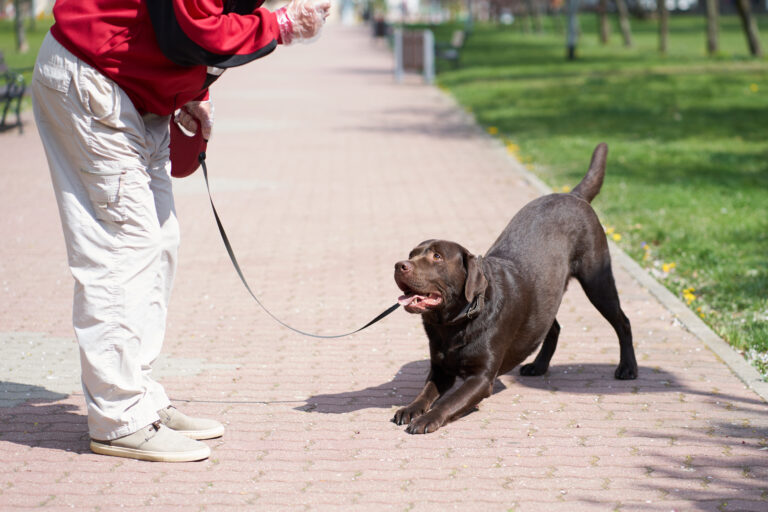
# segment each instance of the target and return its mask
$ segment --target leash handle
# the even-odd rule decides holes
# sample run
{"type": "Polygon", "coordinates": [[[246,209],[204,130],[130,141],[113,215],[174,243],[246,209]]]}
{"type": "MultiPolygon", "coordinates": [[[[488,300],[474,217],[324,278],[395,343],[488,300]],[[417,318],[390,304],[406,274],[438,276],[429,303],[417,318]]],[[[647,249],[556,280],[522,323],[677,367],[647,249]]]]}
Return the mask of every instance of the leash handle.
{"type": "Polygon", "coordinates": [[[254,293],[247,282],[237,260],[215,206],[212,197],[210,189],[207,168],[205,161],[206,156],[206,152],[201,152],[197,158],[202,167],[208,196],[218,228],[228,254],[235,269],[241,281],[249,293],[256,302],[271,318],[284,327],[304,336],[322,339],[331,339],[345,337],[361,331],[381,320],[396,310],[400,306],[399,302],[394,304],[363,326],[353,331],[341,334],[333,335],[320,335],[306,332],[293,327],[285,323],[269,311],[262,303],[254,293]]]}

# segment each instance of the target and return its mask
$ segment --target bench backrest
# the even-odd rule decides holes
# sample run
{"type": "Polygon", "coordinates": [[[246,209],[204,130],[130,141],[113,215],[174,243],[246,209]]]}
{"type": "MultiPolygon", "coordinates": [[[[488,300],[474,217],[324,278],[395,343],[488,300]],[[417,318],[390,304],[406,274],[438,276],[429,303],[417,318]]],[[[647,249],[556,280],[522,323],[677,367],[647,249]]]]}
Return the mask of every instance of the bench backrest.
{"type": "Polygon", "coordinates": [[[465,32],[462,30],[457,30],[453,32],[451,40],[451,46],[457,48],[461,48],[464,44],[465,36],[465,32]]]}

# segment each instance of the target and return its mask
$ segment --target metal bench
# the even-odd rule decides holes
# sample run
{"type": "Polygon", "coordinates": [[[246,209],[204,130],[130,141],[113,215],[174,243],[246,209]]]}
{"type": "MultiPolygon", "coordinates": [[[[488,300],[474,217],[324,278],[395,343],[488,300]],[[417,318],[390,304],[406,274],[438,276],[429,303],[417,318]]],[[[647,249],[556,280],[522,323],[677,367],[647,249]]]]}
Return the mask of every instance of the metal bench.
{"type": "Polygon", "coordinates": [[[4,54],[0,51],[0,100],[3,109],[0,121],[0,131],[2,131],[18,126],[20,132],[24,132],[20,114],[22,98],[26,90],[26,83],[24,77],[19,73],[9,68],[5,62],[4,54]],[[8,112],[12,107],[15,100],[16,123],[10,124],[6,123],[8,112]]]}
{"type": "Polygon", "coordinates": [[[452,63],[454,67],[458,67],[462,49],[466,43],[467,35],[466,31],[462,30],[457,30],[453,32],[450,42],[437,43],[435,47],[435,55],[436,59],[446,60],[452,63]]]}

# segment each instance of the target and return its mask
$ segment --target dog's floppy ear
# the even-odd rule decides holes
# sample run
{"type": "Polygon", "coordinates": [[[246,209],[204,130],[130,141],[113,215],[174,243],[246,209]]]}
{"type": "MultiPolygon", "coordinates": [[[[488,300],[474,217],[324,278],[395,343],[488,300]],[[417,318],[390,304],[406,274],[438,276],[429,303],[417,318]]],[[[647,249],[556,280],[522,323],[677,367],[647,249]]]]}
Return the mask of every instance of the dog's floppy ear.
{"type": "Polygon", "coordinates": [[[472,302],[476,296],[484,293],[488,285],[488,283],[482,271],[481,257],[468,254],[465,258],[466,260],[466,264],[467,276],[465,284],[465,297],[468,302],[472,302]]]}

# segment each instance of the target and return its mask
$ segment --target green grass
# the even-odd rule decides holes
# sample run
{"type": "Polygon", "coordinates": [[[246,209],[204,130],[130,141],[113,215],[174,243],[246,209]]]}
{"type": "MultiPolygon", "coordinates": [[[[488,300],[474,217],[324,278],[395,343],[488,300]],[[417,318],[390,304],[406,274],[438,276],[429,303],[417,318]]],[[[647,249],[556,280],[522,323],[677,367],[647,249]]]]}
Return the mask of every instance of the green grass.
{"type": "MultiPolygon", "coordinates": [[[[464,50],[459,70],[444,65],[438,76],[438,83],[450,93],[553,188],[576,185],[586,170],[593,147],[602,140],[610,147],[606,182],[595,203],[604,223],[620,236],[619,245],[696,311],[716,332],[746,355],[764,376],[768,375],[768,59],[750,59],[743,33],[735,16],[721,18],[721,51],[714,59],[705,55],[705,21],[703,17],[672,16],[668,54],[662,57],[657,51],[656,23],[632,19],[635,47],[623,48],[617,25],[613,26],[611,42],[603,47],[597,41],[595,15],[583,15],[577,62],[565,61],[565,37],[549,19],[549,29],[544,35],[526,34],[513,26],[477,25],[464,50]]],[[[437,40],[447,40],[456,25],[435,27],[437,40]]],[[[768,31],[764,31],[762,44],[768,52],[768,31]]],[[[759,26],[768,27],[768,17],[760,17],[759,26]]]]}
{"type": "MultiPolygon", "coordinates": [[[[20,70],[29,84],[38,50],[45,35],[53,22],[53,18],[43,18],[35,21],[33,29],[29,20],[25,21],[26,36],[30,49],[25,53],[19,53],[16,48],[16,44],[13,20],[4,19],[0,21],[0,49],[3,53],[7,66],[13,70],[20,70]]],[[[28,107],[31,101],[28,94],[24,99],[24,105],[28,107]]]]}

